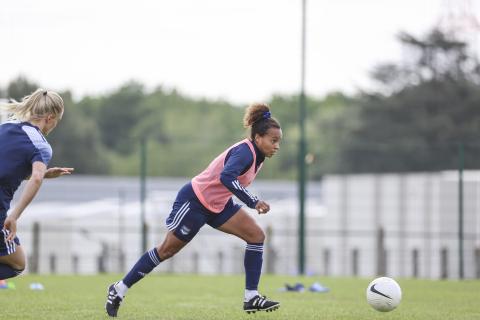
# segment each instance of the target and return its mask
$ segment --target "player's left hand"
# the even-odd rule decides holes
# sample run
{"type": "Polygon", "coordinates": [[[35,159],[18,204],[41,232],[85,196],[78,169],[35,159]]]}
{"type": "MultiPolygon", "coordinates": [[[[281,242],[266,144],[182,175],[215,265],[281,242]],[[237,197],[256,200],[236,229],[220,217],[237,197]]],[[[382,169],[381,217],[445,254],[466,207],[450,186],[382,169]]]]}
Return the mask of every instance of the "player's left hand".
{"type": "Polygon", "coordinates": [[[44,178],[55,178],[60,176],[67,175],[71,174],[74,170],[74,168],[55,167],[53,167],[46,170],[44,178]]]}
{"type": "Polygon", "coordinates": [[[258,201],[255,207],[259,214],[266,214],[270,209],[270,205],[264,201],[260,200],[261,201],[258,201]]]}

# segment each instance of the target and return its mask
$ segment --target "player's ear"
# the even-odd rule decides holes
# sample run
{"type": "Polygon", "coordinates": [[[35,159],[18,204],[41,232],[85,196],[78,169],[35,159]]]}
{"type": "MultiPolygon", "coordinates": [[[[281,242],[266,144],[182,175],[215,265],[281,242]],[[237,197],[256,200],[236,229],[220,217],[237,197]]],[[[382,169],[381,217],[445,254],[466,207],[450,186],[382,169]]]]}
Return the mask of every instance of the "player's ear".
{"type": "Polygon", "coordinates": [[[254,140],[257,145],[258,145],[258,142],[261,137],[258,133],[256,134],[255,135],[254,140]]]}

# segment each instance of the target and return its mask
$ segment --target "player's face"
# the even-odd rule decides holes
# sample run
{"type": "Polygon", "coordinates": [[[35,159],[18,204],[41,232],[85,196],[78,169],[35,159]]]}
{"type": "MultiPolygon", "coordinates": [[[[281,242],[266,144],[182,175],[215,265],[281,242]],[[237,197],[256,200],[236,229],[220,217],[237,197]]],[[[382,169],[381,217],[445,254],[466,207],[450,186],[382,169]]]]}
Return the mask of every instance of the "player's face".
{"type": "Polygon", "coordinates": [[[256,135],[255,140],[256,145],[265,156],[270,158],[279,150],[282,137],[282,130],[278,128],[270,128],[264,136],[256,135]]]}

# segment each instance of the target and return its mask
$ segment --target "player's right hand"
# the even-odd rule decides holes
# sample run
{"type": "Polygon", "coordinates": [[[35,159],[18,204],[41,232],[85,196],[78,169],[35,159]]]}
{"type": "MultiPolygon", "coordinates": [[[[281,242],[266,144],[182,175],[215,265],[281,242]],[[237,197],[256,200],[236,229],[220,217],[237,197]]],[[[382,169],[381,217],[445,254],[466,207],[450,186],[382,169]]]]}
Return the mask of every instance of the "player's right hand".
{"type": "Polygon", "coordinates": [[[266,214],[270,209],[270,205],[264,201],[260,200],[259,200],[256,205],[255,208],[258,212],[260,214],[266,214]]]}
{"type": "Polygon", "coordinates": [[[8,235],[6,239],[6,241],[13,241],[16,235],[17,228],[17,224],[15,219],[10,216],[8,216],[4,222],[4,224],[3,229],[8,230],[8,235]]]}

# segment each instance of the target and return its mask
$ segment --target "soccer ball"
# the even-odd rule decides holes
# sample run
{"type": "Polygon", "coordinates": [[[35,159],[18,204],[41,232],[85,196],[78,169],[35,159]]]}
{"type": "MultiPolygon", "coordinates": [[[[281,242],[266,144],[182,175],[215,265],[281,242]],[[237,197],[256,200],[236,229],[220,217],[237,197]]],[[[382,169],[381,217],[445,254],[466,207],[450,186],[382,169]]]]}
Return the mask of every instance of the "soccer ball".
{"type": "Polygon", "coordinates": [[[368,286],[366,292],[367,301],[374,309],[378,311],[385,312],[391,311],[397,307],[401,301],[402,293],[401,289],[397,282],[391,278],[387,277],[381,277],[373,280],[368,286]]]}

